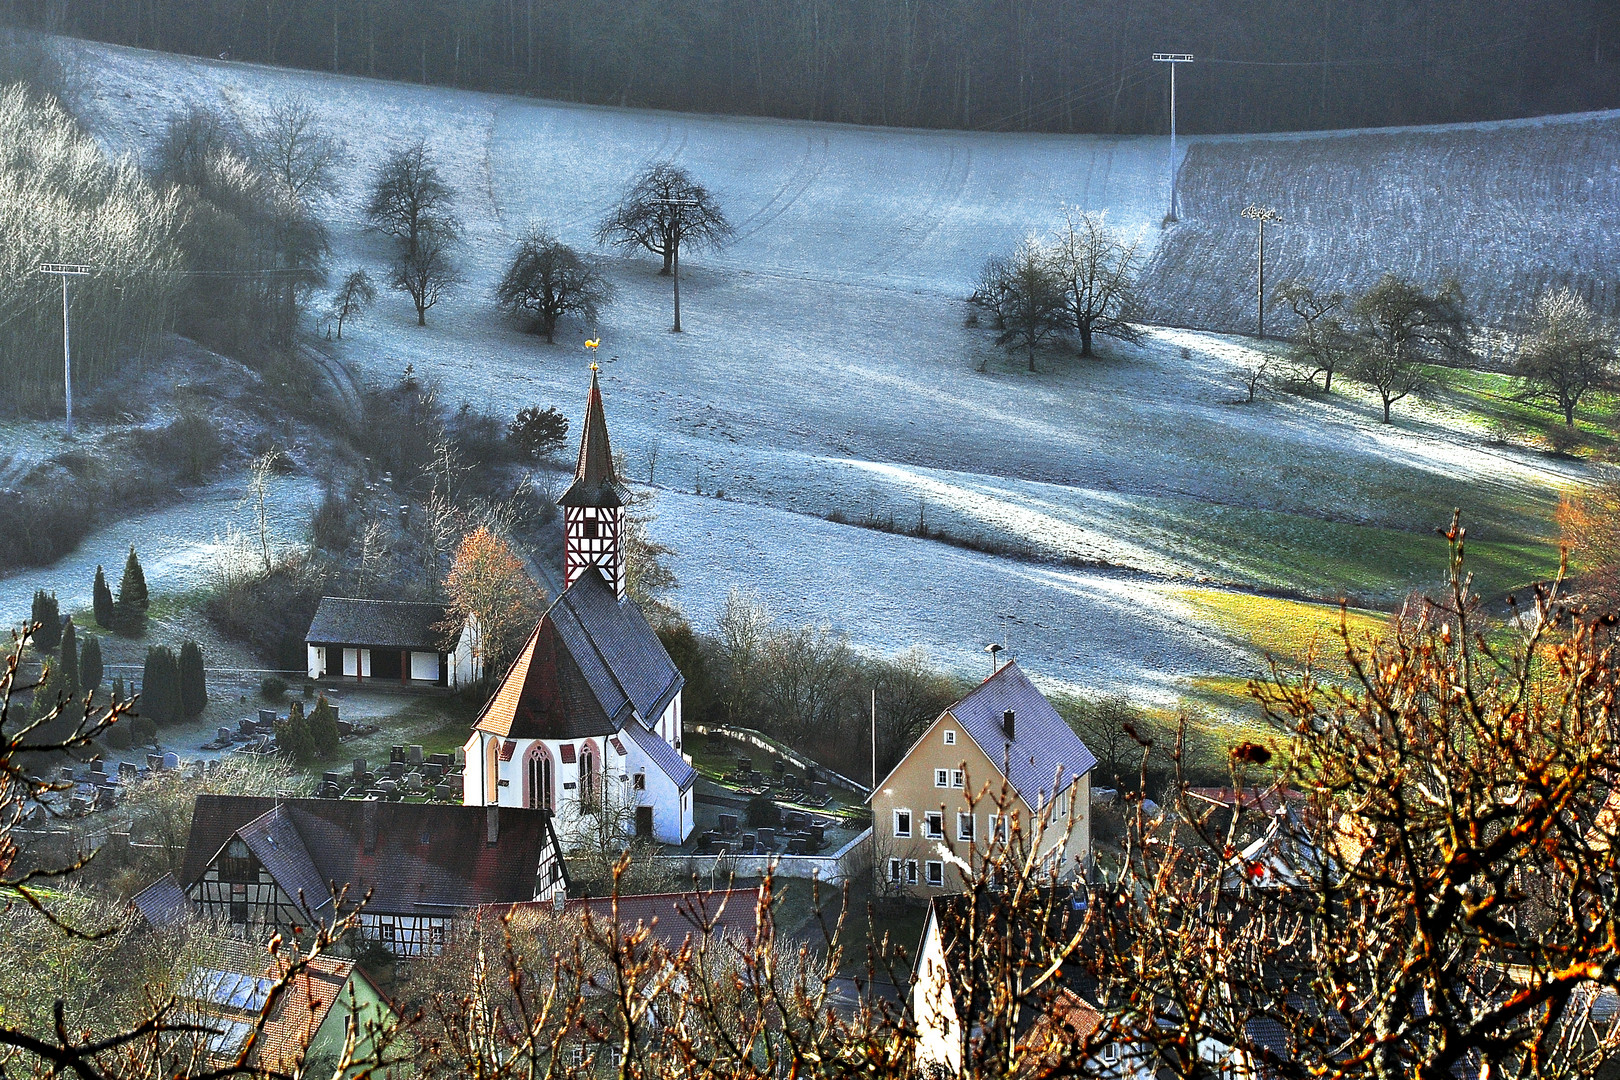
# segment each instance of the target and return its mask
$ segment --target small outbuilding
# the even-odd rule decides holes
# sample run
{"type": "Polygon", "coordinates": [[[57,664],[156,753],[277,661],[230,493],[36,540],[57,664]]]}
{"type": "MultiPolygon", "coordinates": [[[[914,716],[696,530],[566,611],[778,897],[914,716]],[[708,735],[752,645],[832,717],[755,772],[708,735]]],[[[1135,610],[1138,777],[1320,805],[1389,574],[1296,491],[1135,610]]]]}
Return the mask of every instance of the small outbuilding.
{"type": "Polygon", "coordinates": [[[474,628],[465,624],[451,634],[445,631],[449,618],[445,607],[439,604],[323,596],[306,636],[309,678],[347,680],[422,687],[460,687],[478,680],[482,668],[473,646],[474,628]]]}

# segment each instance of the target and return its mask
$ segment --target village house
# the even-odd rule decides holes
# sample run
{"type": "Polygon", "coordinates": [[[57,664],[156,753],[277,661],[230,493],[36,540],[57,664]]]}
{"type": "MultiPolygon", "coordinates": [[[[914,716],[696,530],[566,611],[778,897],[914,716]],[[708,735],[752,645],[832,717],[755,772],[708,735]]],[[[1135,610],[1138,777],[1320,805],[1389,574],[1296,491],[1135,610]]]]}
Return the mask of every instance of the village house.
{"type": "Polygon", "coordinates": [[[312,958],[271,1002],[273,988],[288,977],[290,959],[284,954],[272,958],[264,947],[231,940],[205,941],[200,959],[176,976],[177,1013],[186,1021],[210,1029],[201,1050],[206,1061],[215,1068],[228,1069],[235,1064],[262,1014],[265,1024],[252,1045],[245,1065],[268,1074],[330,1076],[344,1053],[352,1021],[355,1039],[352,1061],[361,1062],[378,1051],[380,1039],[396,1028],[400,1019],[395,1008],[352,959],[323,955],[312,958]]]}
{"type": "Polygon", "coordinates": [[[933,722],[871,794],[874,869],[886,891],[918,897],[962,890],[965,878],[961,864],[976,865],[970,856],[1017,838],[1042,845],[1042,856],[1066,879],[1083,871],[1090,859],[1090,774],[1097,761],[1081,740],[1014,662],[1007,663],[933,722]]]}
{"type": "Polygon", "coordinates": [[[620,819],[624,831],[674,845],[685,841],[693,827],[693,786],[697,773],[682,752],[682,676],[638,606],[628,596],[624,546],[626,494],[615,473],[598,378],[594,367],[574,480],[558,502],[564,508],[565,588],[538,622],[475,723],[465,747],[464,803],[553,810],[565,841],[589,829],[588,818],[605,814],[620,819]]]}
{"type": "Polygon", "coordinates": [[[371,895],[359,917],[359,934],[404,957],[437,953],[452,920],[460,913],[483,904],[545,900],[567,889],[566,869],[549,813],[539,810],[418,803],[204,794],[198,796],[178,884],[195,909],[254,939],[349,913],[369,890],[371,895]]]}
{"type": "Polygon", "coordinates": [[[310,680],[343,679],[362,684],[387,684],[411,687],[462,687],[476,682],[482,674],[475,641],[476,629],[470,621],[451,637],[446,632],[447,611],[442,604],[322,596],[306,637],[307,673],[310,680]]]}

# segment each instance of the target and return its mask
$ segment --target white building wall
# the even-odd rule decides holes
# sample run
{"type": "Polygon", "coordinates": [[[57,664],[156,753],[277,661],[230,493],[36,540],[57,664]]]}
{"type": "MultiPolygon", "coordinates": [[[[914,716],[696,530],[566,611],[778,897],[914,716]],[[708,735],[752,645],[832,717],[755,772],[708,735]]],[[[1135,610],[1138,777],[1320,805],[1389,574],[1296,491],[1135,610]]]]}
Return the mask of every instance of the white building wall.
{"type": "Polygon", "coordinates": [[[926,1072],[932,1067],[949,1075],[956,1075],[961,1069],[961,1035],[938,926],[934,913],[930,909],[915,969],[916,974],[911,993],[911,1009],[917,1025],[916,1060],[919,1067],[926,1072]]]}
{"type": "Polygon", "coordinates": [[[459,688],[473,684],[482,677],[482,662],[475,652],[479,629],[477,620],[470,616],[458,637],[455,649],[449,655],[449,682],[452,687],[459,688]]]}
{"type": "Polygon", "coordinates": [[[308,662],[307,667],[309,679],[321,679],[326,673],[326,646],[307,645],[308,662]]]}

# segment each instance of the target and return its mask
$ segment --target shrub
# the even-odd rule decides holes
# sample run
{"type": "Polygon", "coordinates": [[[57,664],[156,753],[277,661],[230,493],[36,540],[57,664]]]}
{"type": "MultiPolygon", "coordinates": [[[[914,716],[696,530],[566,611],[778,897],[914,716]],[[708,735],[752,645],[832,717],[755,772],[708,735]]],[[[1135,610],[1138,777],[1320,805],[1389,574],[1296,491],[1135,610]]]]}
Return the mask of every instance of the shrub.
{"type": "Polygon", "coordinates": [[[541,459],[559,451],[565,446],[569,420],[554,407],[548,407],[543,410],[536,406],[530,406],[520,411],[508,427],[507,439],[528,459],[541,459]]]}
{"type": "Polygon", "coordinates": [[[289,685],[286,679],[276,675],[267,675],[261,681],[260,690],[261,696],[270,701],[279,701],[284,697],[289,685]]]}
{"type": "MultiPolygon", "coordinates": [[[[315,707],[309,715],[307,723],[310,740],[319,755],[327,756],[336,752],[341,742],[336,713],[323,694],[317,700],[315,707]]],[[[302,711],[301,702],[296,705],[302,711]]]]}
{"type": "Polygon", "coordinates": [[[766,795],[757,795],[750,799],[745,810],[747,825],[754,827],[776,827],[782,822],[782,812],[773,799],[766,795]]]}
{"type": "Polygon", "coordinates": [[[144,716],[135,716],[131,723],[132,745],[154,745],[157,741],[157,725],[151,718],[144,716]]]}
{"type": "Polygon", "coordinates": [[[133,745],[133,720],[120,720],[107,729],[104,736],[104,740],[110,749],[117,750],[127,750],[133,745]]]}
{"type": "Polygon", "coordinates": [[[302,702],[295,700],[290,707],[288,716],[276,723],[275,728],[278,750],[296,762],[305,763],[315,759],[319,753],[319,748],[304,712],[302,702]]]}

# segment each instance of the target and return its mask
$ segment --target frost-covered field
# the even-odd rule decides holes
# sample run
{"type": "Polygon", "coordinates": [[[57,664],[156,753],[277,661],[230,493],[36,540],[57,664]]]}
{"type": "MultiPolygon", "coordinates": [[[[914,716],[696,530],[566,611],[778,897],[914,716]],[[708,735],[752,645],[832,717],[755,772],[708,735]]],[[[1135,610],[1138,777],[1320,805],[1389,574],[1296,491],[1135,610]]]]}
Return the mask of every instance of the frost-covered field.
{"type": "Polygon", "coordinates": [[[462,197],[467,284],[417,328],[406,298],[392,294],[340,344],[340,355],[367,379],[393,379],[409,362],[457,399],[503,415],[536,401],[578,415],[587,374],[577,326],[550,347],[497,317],[489,294],[511,244],[533,220],[585,247],[593,221],[638,166],[670,156],[715,188],[739,230],[727,251],[682,258],[684,335],[668,334],[669,286],[650,257],[611,260],[620,295],[600,328],[610,426],[634,478],[660,487],[656,533],[678,551],[679,602],[702,624],[735,586],[754,590],[788,618],[832,621],[862,644],[892,652],[918,644],[968,673],[1008,622],[1013,646],[1049,680],[1091,690],[1133,687],[1167,698],[1185,673],[1247,670],[1240,654],[1205,634],[1166,582],[1199,580],[1391,599],[1439,571],[1443,554],[1423,537],[1458,505],[1469,508],[1477,539],[1511,552],[1544,545],[1560,488],[1580,478],[1578,467],[1488,445],[1466,417],[1409,407],[1387,428],[1357,394],[1233,405],[1242,341],[1167,329],[1093,364],[1043,357],[1038,375],[995,356],[980,374],[990,342],[962,326],[967,286],[980,260],[1075,201],[1155,240],[1165,197],[1163,140],[896,131],[569,106],[72,44],[90,88],[81,111],[110,148],[146,153],[168,114],[191,101],[222,107],[248,124],[276,97],[302,92],[319,106],[350,146],[345,192],[332,206],[338,271],[362,265],[381,278],[387,247],[361,230],[357,208],[368,173],[398,141],[425,134],[462,197]],[[1003,543],[1048,561],[1007,559],[821,520],[833,512],[1003,543]]]}
{"type": "Polygon", "coordinates": [[[1161,322],[1223,330],[1254,329],[1255,227],[1238,214],[1251,201],[1274,207],[1285,221],[1268,231],[1267,274],[1273,282],[1295,276],[1353,292],[1371,285],[1386,269],[1426,279],[1450,272],[1460,276],[1477,316],[1496,325],[1510,325],[1549,283],[1566,283],[1580,290],[1606,315],[1620,315],[1620,253],[1612,240],[1620,226],[1620,112],[1466,126],[1200,142],[1190,148],[1181,171],[1182,222],[1164,234],[1146,278],[1151,317],[1161,322]]]}

